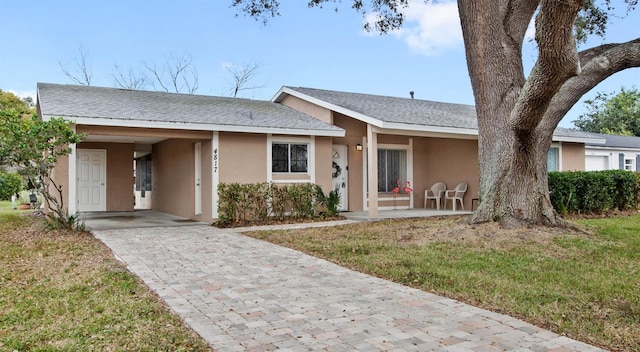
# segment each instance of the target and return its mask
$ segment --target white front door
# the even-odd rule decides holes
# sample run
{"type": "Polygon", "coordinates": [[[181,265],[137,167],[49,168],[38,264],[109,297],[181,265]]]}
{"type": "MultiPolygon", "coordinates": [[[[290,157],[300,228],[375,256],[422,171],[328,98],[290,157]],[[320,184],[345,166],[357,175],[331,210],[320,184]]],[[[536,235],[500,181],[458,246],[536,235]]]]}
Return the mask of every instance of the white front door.
{"type": "Polygon", "coordinates": [[[202,192],[201,181],[201,176],[202,178],[201,171],[201,143],[195,143],[195,147],[194,158],[195,168],[194,172],[195,176],[194,185],[195,183],[195,215],[202,215],[202,197],[201,190],[202,192]]]}
{"type": "Polygon", "coordinates": [[[333,181],[332,182],[332,190],[338,189],[340,194],[340,200],[339,211],[348,211],[348,179],[347,175],[348,157],[348,149],[346,145],[333,145],[332,172],[333,181]]]}
{"type": "Polygon", "coordinates": [[[86,212],[91,211],[106,211],[106,150],[77,149],[77,206],[78,211],[86,212]]]}

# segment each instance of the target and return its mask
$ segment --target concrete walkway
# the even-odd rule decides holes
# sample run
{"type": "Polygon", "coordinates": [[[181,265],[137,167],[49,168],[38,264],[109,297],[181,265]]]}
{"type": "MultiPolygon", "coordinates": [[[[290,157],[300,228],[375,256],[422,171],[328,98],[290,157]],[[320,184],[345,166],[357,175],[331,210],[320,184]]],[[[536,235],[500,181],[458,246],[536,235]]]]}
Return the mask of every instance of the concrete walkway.
{"type": "Polygon", "coordinates": [[[217,351],[506,351],[595,351],[599,349],[536,327],[517,319],[480,309],[455,301],[349,270],[323,260],[235,233],[206,226],[189,226],[106,230],[94,232],[95,236],[108,245],[116,255],[217,351]]]}

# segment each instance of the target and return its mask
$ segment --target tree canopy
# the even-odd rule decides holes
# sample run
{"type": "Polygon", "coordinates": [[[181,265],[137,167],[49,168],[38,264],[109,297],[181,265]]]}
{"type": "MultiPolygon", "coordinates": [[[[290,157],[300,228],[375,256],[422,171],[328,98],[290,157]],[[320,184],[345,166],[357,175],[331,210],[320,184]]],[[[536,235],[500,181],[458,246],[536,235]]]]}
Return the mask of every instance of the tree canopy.
{"type": "Polygon", "coordinates": [[[22,116],[29,116],[35,112],[35,111],[30,103],[33,99],[21,99],[13,93],[9,92],[5,92],[0,89],[0,110],[13,110],[18,114],[22,116]]]}
{"type": "Polygon", "coordinates": [[[580,130],[597,133],[634,136],[640,136],[640,92],[636,89],[626,90],[623,87],[619,93],[605,93],[599,92],[594,99],[584,101],[589,111],[578,117],[578,120],[573,121],[574,125],[580,130]]]}
{"type": "Polygon", "coordinates": [[[71,127],[72,123],[61,118],[54,118],[44,121],[34,114],[26,118],[18,113],[16,109],[0,109],[0,162],[5,163],[14,168],[31,182],[41,193],[45,199],[49,211],[47,215],[50,221],[62,226],[71,227],[78,224],[66,222],[70,218],[63,203],[62,186],[55,183],[52,177],[52,172],[60,157],[66,156],[71,153],[70,145],[80,142],[83,136],[75,133],[71,127]]]}

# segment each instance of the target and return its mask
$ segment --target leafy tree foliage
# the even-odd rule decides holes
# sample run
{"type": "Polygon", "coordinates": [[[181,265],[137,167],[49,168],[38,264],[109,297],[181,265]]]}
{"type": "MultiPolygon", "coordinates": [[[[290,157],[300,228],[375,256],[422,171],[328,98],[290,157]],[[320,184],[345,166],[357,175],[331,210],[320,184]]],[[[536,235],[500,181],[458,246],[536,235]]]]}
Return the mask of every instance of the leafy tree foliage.
{"type": "Polygon", "coordinates": [[[588,113],[579,116],[578,120],[573,121],[574,125],[580,130],[597,133],[623,135],[640,136],[640,92],[636,89],[627,90],[623,88],[618,94],[610,93],[610,94],[599,92],[593,100],[586,100],[585,103],[588,109],[588,113]]]}
{"type": "Polygon", "coordinates": [[[34,113],[34,111],[31,98],[21,99],[14,94],[10,92],[5,92],[0,89],[0,110],[14,110],[18,114],[22,116],[29,116],[34,113]]]}
{"type": "Polygon", "coordinates": [[[52,172],[59,159],[71,153],[70,145],[81,141],[82,135],[76,134],[71,127],[71,122],[58,118],[54,118],[44,121],[34,114],[29,118],[24,118],[14,109],[1,109],[0,114],[0,159],[17,169],[19,173],[28,178],[31,183],[39,189],[46,202],[48,209],[47,215],[50,221],[62,226],[71,227],[78,224],[73,222],[69,223],[63,220],[71,218],[64,206],[62,194],[62,186],[57,184],[52,177],[52,172]]]}

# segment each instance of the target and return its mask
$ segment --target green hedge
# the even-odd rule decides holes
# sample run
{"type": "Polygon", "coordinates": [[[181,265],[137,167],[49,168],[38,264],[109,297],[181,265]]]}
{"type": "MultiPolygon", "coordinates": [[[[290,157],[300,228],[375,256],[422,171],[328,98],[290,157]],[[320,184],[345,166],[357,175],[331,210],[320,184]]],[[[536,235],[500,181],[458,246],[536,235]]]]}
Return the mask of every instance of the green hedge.
{"type": "Polygon", "coordinates": [[[596,214],[616,209],[621,210],[636,209],[638,204],[639,190],[639,183],[638,174],[622,170],[608,170],[606,171],[590,171],[550,172],[548,176],[549,188],[551,201],[556,210],[562,215],[569,213],[579,213],[596,214]]]}
{"type": "Polygon", "coordinates": [[[0,171],[0,200],[10,200],[12,195],[18,194],[22,189],[23,178],[19,174],[0,171]]]}
{"type": "Polygon", "coordinates": [[[222,183],[218,187],[218,220],[215,225],[221,227],[241,226],[251,224],[261,224],[271,220],[281,221],[287,218],[319,218],[338,215],[339,196],[337,191],[332,191],[326,197],[319,185],[306,183],[305,184],[277,185],[270,183],[242,184],[236,183],[227,184],[222,183]]]}

